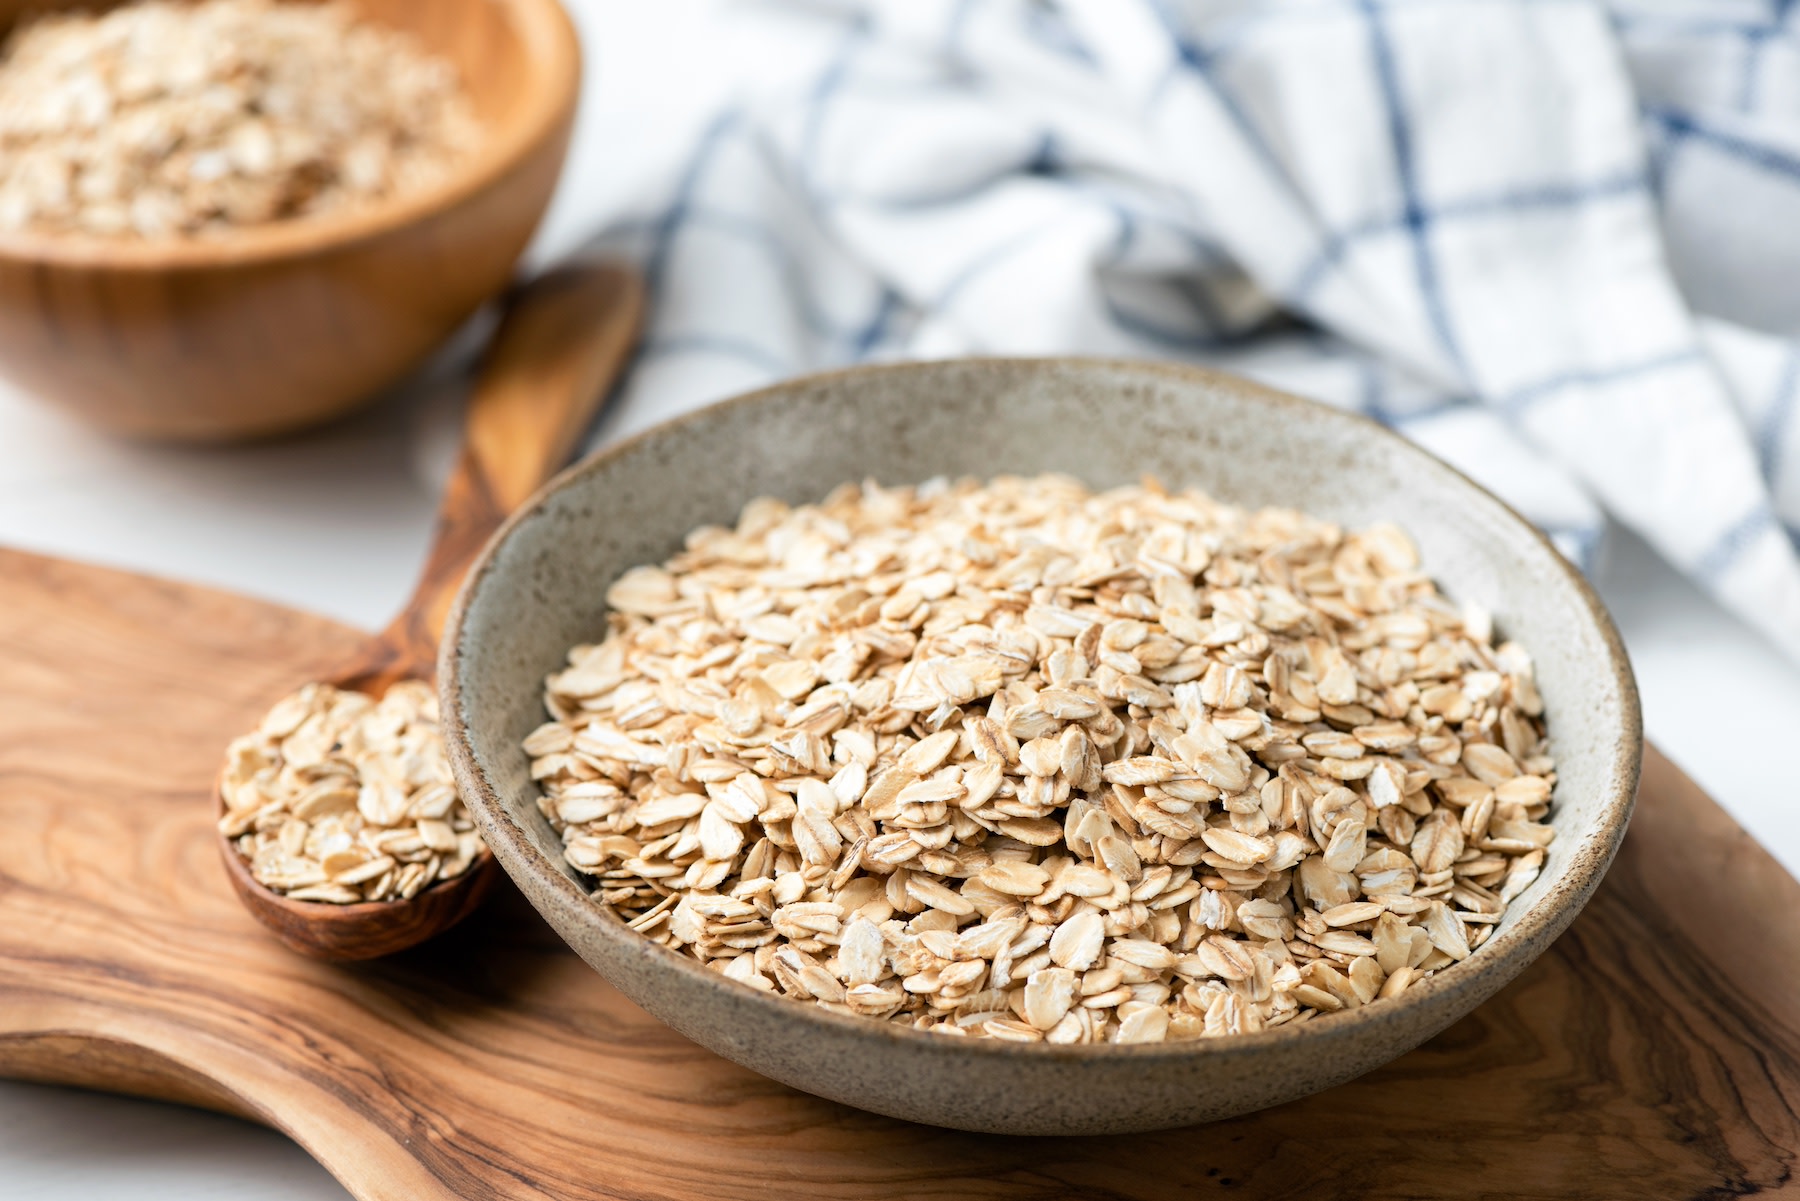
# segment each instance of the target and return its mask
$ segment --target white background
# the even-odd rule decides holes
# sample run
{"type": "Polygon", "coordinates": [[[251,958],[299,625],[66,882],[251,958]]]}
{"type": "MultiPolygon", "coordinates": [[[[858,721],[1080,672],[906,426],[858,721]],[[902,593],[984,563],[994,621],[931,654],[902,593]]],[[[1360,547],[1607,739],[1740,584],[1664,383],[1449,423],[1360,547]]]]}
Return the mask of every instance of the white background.
{"type": "MultiPolygon", "coordinates": [[[[277,444],[227,450],[154,449],[111,443],[0,386],[0,543],[224,586],[374,628],[398,608],[422,559],[439,478],[451,450],[434,432],[457,397],[453,383],[417,384],[358,417],[320,433],[277,444]]],[[[1625,635],[1642,688],[1649,735],[1793,871],[1800,872],[1800,802],[1767,771],[1770,752],[1800,731],[1800,671],[1664,565],[1635,538],[1615,537],[1596,580],[1625,635]]],[[[0,1199],[342,1201],[343,1189],[292,1143],[262,1128],[195,1111],[68,1090],[0,1082],[0,1199]]],[[[717,35],[723,0],[568,0],[584,31],[589,81],[568,174],[540,239],[539,254],[551,253],[653,192],[710,106],[738,81],[774,70],[808,48],[785,43],[780,54],[717,35]]]]}

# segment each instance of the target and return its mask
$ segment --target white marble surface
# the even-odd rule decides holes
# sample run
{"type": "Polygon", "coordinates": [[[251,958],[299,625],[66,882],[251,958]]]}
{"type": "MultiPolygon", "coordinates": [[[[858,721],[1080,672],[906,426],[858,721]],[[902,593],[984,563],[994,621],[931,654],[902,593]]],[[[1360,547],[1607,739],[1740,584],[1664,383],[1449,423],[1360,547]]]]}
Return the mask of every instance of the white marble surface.
{"type": "MultiPolygon", "coordinates": [[[[335,428],[277,445],[214,451],[136,448],[98,438],[23,398],[0,389],[0,543],[221,585],[372,626],[384,621],[402,600],[423,552],[445,447],[420,436],[439,407],[456,403],[455,386],[430,380],[335,428]]],[[[1800,670],[1695,590],[1631,537],[1617,538],[1597,580],[1626,637],[1642,687],[1649,734],[1793,871],[1800,872],[1800,801],[1767,781],[1761,759],[1800,727],[1800,670]]],[[[229,1119],[172,1107],[45,1087],[0,1083],[0,1196],[9,1201],[175,1201],[322,1201],[347,1195],[313,1160],[276,1134],[229,1119]]],[[[723,0],[662,0],[651,6],[620,0],[572,0],[588,46],[590,80],[570,172],[540,241],[540,254],[577,242],[593,221],[626,210],[648,185],[671,169],[677,132],[698,122],[715,98],[771,60],[740,40],[695,38],[716,25],[723,0]]]]}

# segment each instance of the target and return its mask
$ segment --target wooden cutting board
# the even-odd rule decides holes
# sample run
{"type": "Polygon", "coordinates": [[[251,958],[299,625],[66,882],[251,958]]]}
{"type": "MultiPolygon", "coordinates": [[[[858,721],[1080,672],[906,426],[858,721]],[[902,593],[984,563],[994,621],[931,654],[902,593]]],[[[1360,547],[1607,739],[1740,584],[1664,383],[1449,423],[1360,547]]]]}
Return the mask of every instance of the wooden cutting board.
{"type": "Polygon", "coordinates": [[[430,947],[381,964],[333,968],[283,951],[232,899],[208,830],[208,784],[222,745],[283,691],[330,666],[359,636],[334,622],[218,592],[0,550],[0,1074],[174,1099],[235,1113],[289,1133],[363,1201],[433,1201],[440,1198],[1177,1198],[1224,1190],[1269,1197],[1702,1197],[1800,1195],[1800,886],[1673,766],[1652,752],[1636,821],[1605,886],[1571,930],[1512,987],[1421,1050],[1341,1088],[1270,1111],[1202,1128],[1109,1139],[1025,1139],[959,1134],[879,1118],[786,1089],[702,1051],[625,1001],[563,946],[510,889],[472,922],[430,947]]]}

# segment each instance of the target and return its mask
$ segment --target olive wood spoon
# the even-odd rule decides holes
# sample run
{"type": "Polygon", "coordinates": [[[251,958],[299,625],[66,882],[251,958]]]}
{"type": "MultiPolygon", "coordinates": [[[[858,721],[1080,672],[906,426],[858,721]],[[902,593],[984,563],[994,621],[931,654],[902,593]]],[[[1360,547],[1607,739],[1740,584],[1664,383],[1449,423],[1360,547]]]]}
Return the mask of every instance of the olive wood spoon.
{"type": "MultiPolygon", "coordinates": [[[[468,567],[499,524],[567,461],[635,346],[644,303],[642,283],[631,269],[609,264],[573,264],[550,271],[513,291],[486,354],[466,412],[462,452],[441,501],[434,537],[420,580],[402,612],[327,683],[377,696],[399,679],[434,679],[437,646],[450,605],[468,567]]],[[[287,946],[311,957],[329,960],[366,960],[406,949],[452,926],[475,908],[496,876],[496,863],[485,846],[463,875],[428,886],[410,899],[346,904],[293,900],[257,882],[231,840],[217,835],[228,876],[245,907],[287,946]]],[[[218,786],[214,795],[221,816],[226,804],[218,786]]]]}

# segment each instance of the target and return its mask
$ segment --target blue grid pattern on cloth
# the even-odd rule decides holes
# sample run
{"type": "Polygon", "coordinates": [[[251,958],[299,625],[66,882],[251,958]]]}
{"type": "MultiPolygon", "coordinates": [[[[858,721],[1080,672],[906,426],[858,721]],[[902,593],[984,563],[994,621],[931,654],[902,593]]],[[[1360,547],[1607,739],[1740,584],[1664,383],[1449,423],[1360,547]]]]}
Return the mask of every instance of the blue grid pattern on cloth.
{"type": "Polygon", "coordinates": [[[1790,5],[1674,0],[1238,0],[815,0],[800,7],[838,25],[836,50],[785,89],[731,105],[705,129],[671,192],[640,219],[609,228],[602,240],[643,257],[656,306],[641,362],[602,436],[616,436],[697,404],[792,373],[868,360],[970,353],[1089,353],[1178,358],[1227,368],[1367,414],[1454,462],[1525,512],[1584,565],[1598,553],[1609,517],[1632,525],[1727,604],[1800,652],[1800,419],[1800,294],[1800,26],[1790,5]]]}

